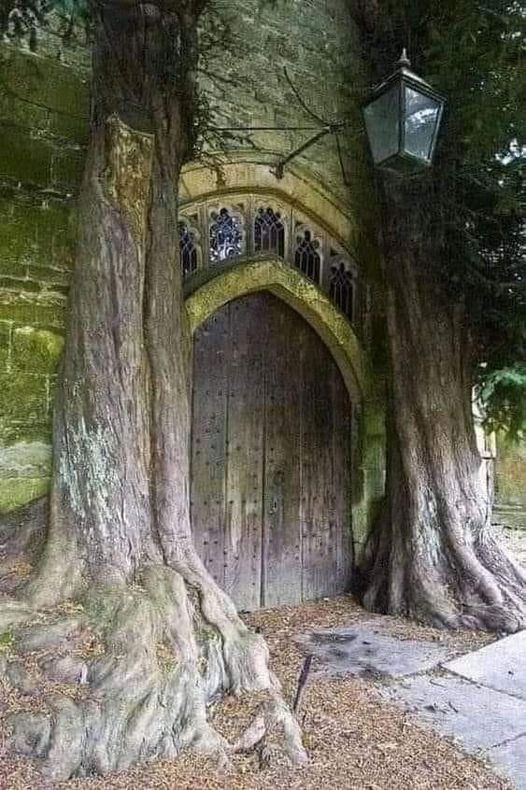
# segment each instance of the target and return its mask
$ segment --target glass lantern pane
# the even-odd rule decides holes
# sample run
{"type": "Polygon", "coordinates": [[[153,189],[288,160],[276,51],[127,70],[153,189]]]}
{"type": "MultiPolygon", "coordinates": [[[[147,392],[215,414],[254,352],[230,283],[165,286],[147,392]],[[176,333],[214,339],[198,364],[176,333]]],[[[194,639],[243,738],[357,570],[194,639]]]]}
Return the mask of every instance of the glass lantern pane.
{"type": "Polygon", "coordinates": [[[365,107],[364,114],[368,137],[370,144],[374,162],[377,164],[398,153],[399,147],[400,118],[399,107],[400,92],[398,86],[393,86],[392,88],[365,107]]]}
{"type": "Polygon", "coordinates": [[[427,161],[431,159],[433,142],[437,125],[439,118],[440,102],[405,85],[405,128],[404,151],[411,155],[427,161]]]}

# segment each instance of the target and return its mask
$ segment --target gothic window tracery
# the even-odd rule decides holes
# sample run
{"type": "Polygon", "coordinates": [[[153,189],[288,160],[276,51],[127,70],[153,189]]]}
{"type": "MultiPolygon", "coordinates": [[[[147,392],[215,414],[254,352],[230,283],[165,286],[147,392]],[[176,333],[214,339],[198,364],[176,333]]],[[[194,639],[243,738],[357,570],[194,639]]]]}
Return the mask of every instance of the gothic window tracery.
{"type": "Polygon", "coordinates": [[[267,206],[266,208],[260,207],[257,209],[254,221],[254,248],[256,252],[273,252],[283,258],[285,254],[285,227],[280,211],[267,206]]]}
{"type": "Polygon", "coordinates": [[[320,279],[321,268],[320,243],[309,228],[300,228],[296,236],[296,245],[294,257],[294,265],[308,277],[318,283],[320,279]]]}
{"type": "Polygon", "coordinates": [[[209,255],[211,264],[216,264],[241,255],[243,251],[243,223],[240,215],[226,207],[223,207],[218,210],[212,210],[210,214],[209,235],[209,255]]]}
{"type": "Polygon", "coordinates": [[[182,276],[187,279],[203,267],[218,266],[225,262],[242,262],[259,253],[274,254],[317,284],[355,327],[361,331],[369,313],[367,305],[367,291],[359,272],[347,249],[329,235],[324,229],[298,210],[270,196],[240,194],[235,196],[229,195],[228,202],[222,203],[217,196],[193,205],[186,204],[180,217],[179,232],[182,276]]]}
{"type": "Polygon", "coordinates": [[[355,319],[356,274],[350,263],[347,259],[338,256],[331,264],[329,279],[329,294],[331,299],[336,305],[346,316],[351,322],[355,319]]]}
{"type": "Polygon", "coordinates": [[[180,263],[183,277],[187,277],[197,270],[199,257],[197,240],[199,234],[191,225],[187,219],[183,217],[179,222],[180,263]]]}

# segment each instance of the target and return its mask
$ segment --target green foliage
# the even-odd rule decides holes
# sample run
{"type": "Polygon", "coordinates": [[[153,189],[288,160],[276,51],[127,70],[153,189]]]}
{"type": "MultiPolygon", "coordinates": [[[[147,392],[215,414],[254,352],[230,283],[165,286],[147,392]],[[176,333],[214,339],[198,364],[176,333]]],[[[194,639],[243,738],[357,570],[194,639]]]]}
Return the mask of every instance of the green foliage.
{"type": "Polygon", "coordinates": [[[493,371],[487,375],[479,389],[479,395],[482,401],[492,406],[485,421],[488,428],[493,431],[504,429],[509,440],[516,441],[526,438],[526,363],[517,363],[511,367],[493,371]]]}
{"type": "MultiPolygon", "coordinates": [[[[489,421],[517,432],[524,423],[526,408],[526,378],[524,374],[526,346],[526,6],[514,0],[408,0],[349,0],[349,8],[362,33],[363,54],[373,81],[390,72],[403,46],[408,47],[414,69],[447,96],[446,116],[435,166],[430,175],[433,200],[424,204],[422,220],[429,229],[437,250],[434,275],[444,283],[451,300],[466,307],[466,332],[472,339],[474,377],[485,403],[489,421]]],[[[408,211],[417,212],[421,204],[415,200],[408,211]]]]}
{"type": "Polygon", "coordinates": [[[87,4],[84,0],[0,0],[0,34],[12,40],[26,40],[31,50],[37,49],[39,32],[47,27],[52,16],[56,22],[55,27],[59,35],[66,41],[74,37],[76,27],[80,25],[85,26],[89,23],[89,14],[87,4]]]}

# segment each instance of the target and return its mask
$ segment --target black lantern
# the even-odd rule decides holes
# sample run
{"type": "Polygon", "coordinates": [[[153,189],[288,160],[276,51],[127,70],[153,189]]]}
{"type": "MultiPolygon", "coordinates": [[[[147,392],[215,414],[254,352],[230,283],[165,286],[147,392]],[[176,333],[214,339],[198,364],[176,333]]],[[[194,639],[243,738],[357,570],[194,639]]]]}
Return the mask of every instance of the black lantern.
{"type": "Polygon", "coordinates": [[[426,82],[410,70],[410,62],[404,49],[396,71],[382,83],[374,88],[372,97],[364,108],[365,124],[374,162],[377,167],[405,174],[415,173],[431,165],[444,106],[446,100],[426,82]]]}

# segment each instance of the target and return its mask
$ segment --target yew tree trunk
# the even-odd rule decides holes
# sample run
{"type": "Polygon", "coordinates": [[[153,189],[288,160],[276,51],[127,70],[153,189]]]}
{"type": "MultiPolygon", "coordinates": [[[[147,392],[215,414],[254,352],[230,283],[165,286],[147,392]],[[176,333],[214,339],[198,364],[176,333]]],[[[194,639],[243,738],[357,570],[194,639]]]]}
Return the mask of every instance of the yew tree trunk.
{"type": "Polygon", "coordinates": [[[44,758],[44,770],[55,779],[125,768],[139,760],[175,756],[186,746],[226,757],[231,747],[207,723],[207,707],[224,693],[262,691],[262,711],[240,746],[250,749],[274,729],[282,731],[285,750],[293,761],[305,759],[297,724],[282,698],[278,682],[268,668],[268,651],[262,638],[246,630],[233,604],[211,579],[193,548],[189,511],[190,343],[178,256],[177,189],[181,165],[191,153],[194,135],[198,20],[204,1],[135,4],[109,1],[92,5],[95,28],[91,138],[79,203],[79,243],[70,297],[70,317],[54,415],[54,466],[47,540],[38,572],[25,588],[25,603],[4,605],[19,620],[74,598],[82,613],[74,624],[54,625],[58,656],[76,645],[74,635],[91,628],[103,647],[101,654],[84,662],[77,675],[88,690],[79,700],[63,696],[50,701],[50,713],[15,716],[13,742],[18,751],[44,758]]]}
{"type": "Polygon", "coordinates": [[[400,179],[384,183],[382,241],[386,290],[386,315],[390,366],[388,394],[386,503],[384,509],[370,537],[364,563],[366,585],[363,600],[366,607],[388,613],[407,615],[438,626],[479,628],[506,632],[518,630],[526,626],[526,572],[502,549],[491,525],[491,502],[481,476],[481,459],[477,450],[472,411],[473,341],[464,306],[444,281],[444,218],[437,217],[436,202],[439,198],[430,178],[407,184],[400,179]]]}

